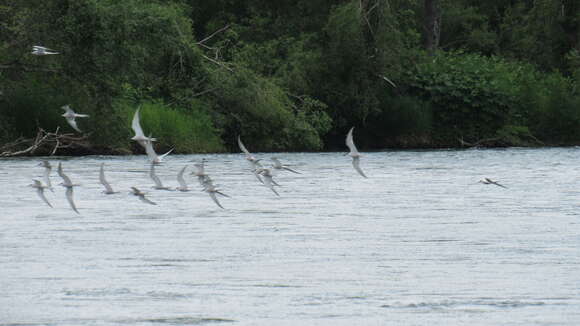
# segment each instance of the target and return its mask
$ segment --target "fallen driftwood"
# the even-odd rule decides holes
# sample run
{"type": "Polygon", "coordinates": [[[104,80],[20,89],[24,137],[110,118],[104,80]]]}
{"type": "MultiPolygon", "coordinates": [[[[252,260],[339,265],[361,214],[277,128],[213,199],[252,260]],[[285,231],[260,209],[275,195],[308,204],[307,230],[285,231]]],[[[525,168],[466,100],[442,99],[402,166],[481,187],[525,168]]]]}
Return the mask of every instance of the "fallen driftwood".
{"type": "Polygon", "coordinates": [[[59,134],[59,127],[53,132],[48,132],[41,128],[40,128],[35,138],[20,138],[13,142],[4,145],[0,147],[0,157],[11,157],[18,156],[39,155],[52,156],[56,154],[59,149],[66,149],[74,151],[85,151],[89,148],[88,137],[87,135],[78,136],[74,134],[59,134]]]}
{"type": "Polygon", "coordinates": [[[462,137],[457,138],[457,139],[462,147],[497,147],[501,145],[502,146],[510,146],[502,140],[503,139],[499,137],[482,139],[472,143],[470,142],[465,141],[462,137]]]}
{"type": "Polygon", "coordinates": [[[481,139],[473,143],[465,141],[462,136],[457,138],[460,145],[463,147],[471,148],[476,147],[498,147],[521,146],[541,146],[545,145],[544,143],[534,136],[530,134],[526,134],[528,135],[518,137],[516,142],[514,139],[509,139],[505,137],[498,137],[481,139]]]}

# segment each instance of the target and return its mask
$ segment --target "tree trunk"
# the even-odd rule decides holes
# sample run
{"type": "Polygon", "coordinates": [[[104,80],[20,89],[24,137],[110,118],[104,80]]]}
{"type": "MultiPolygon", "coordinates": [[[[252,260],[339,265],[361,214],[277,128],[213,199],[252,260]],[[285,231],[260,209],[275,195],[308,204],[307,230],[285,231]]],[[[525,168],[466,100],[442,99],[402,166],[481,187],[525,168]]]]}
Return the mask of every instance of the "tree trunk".
{"type": "Polygon", "coordinates": [[[562,0],[561,9],[562,13],[561,14],[563,18],[560,23],[567,36],[568,46],[569,49],[573,49],[580,50],[580,3],[576,0],[562,0]]]}
{"type": "Polygon", "coordinates": [[[424,46],[430,55],[433,55],[435,51],[438,47],[440,38],[441,18],[441,12],[439,6],[439,0],[424,0],[424,46]]]}

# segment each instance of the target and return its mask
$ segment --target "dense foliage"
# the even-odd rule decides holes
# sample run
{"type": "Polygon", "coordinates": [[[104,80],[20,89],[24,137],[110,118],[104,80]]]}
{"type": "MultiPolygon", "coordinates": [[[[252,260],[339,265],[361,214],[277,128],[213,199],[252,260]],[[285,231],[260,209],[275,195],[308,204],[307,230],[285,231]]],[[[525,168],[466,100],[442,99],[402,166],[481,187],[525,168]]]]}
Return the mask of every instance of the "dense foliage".
{"type": "Polygon", "coordinates": [[[565,0],[506,1],[432,0],[439,8],[441,26],[436,49],[425,49],[426,1],[418,0],[208,0],[20,0],[0,3],[0,144],[22,136],[33,137],[38,129],[72,131],[61,116],[60,107],[67,104],[92,118],[78,122],[94,145],[123,151],[140,149],[129,142],[131,117],[136,107],[142,107],[142,121],[145,131],[160,139],[160,149],[174,147],[178,153],[236,150],[236,137],[240,134],[252,150],[315,150],[344,148],[344,135],[351,126],[357,126],[357,141],[360,148],[407,147],[441,147],[477,144],[497,146],[548,144],[578,144],[580,137],[580,2],[565,0]],[[59,55],[35,56],[30,54],[32,44],[56,49],[59,55]]]}

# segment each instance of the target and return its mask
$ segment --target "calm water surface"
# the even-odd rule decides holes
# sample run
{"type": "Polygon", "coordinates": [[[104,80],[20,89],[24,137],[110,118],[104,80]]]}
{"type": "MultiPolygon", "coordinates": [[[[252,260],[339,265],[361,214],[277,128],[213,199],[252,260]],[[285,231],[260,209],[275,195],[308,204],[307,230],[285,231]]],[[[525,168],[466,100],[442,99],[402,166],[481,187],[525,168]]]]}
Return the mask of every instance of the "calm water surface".
{"type": "MultiPolygon", "coordinates": [[[[187,177],[194,191],[187,193],[152,190],[145,156],[113,157],[50,158],[54,166],[61,161],[67,174],[80,186],[74,190],[80,216],[69,209],[62,186],[46,196],[56,208],[48,208],[27,185],[43,174],[38,159],[0,159],[0,325],[438,325],[580,325],[580,148],[443,151],[403,151],[366,153],[360,164],[370,179],[360,177],[342,153],[283,153],[275,154],[302,174],[281,173],[276,176],[280,198],[258,183],[241,154],[172,156],[156,170],[166,185],[177,186],[175,175],[184,166],[207,157],[207,171],[231,198],[219,198],[226,210],[219,209],[191,176],[187,177]],[[108,180],[120,194],[105,196],[98,182],[98,166],[105,161],[108,180]],[[158,206],[148,206],[127,193],[131,185],[147,190],[158,206]],[[501,181],[508,189],[476,183],[483,176],[501,181]]],[[[61,181],[53,170],[52,181],[55,186],[61,181]]],[[[272,154],[257,155],[266,159],[272,154]]]]}

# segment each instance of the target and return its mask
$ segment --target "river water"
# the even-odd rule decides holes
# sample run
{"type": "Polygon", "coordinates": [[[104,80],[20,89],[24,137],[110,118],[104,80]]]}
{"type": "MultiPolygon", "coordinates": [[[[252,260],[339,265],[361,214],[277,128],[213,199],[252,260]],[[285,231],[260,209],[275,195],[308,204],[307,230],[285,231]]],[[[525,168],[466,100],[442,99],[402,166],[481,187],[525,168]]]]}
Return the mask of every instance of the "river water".
{"type": "MultiPolygon", "coordinates": [[[[54,209],[44,204],[29,185],[32,178],[41,178],[40,158],[0,160],[0,325],[440,325],[580,325],[580,148],[573,148],[538,149],[401,151],[364,153],[360,166],[370,178],[358,176],[344,153],[278,153],[274,155],[303,174],[280,173],[274,177],[279,184],[279,198],[256,180],[242,154],[168,156],[167,162],[157,167],[158,176],[169,186],[177,186],[175,175],[184,166],[206,158],[206,171],[230,198],[218,198],[226,210],[216,206],[190,175],[187,179],[194,190],[188,193],[152,190],[145,156],[61,158],[48,158],[55,168],[59,161],[73,182],[81,184],[74,193],[80,215],[70,210],[54,170],[52,176],[55,192],[45,192],[54,209]],[[98,181],[98,167],[104,161],[108,180],[120,194],[104,195],[98,181]],[[146,191],[157,206],[147,205],[127,193],[132,185],[146,191]],[[476,183],[485,176],[503,183],[508,189],[476,183]]],[[[272,154],[256,154],[267,162],[272,154]]]]}

